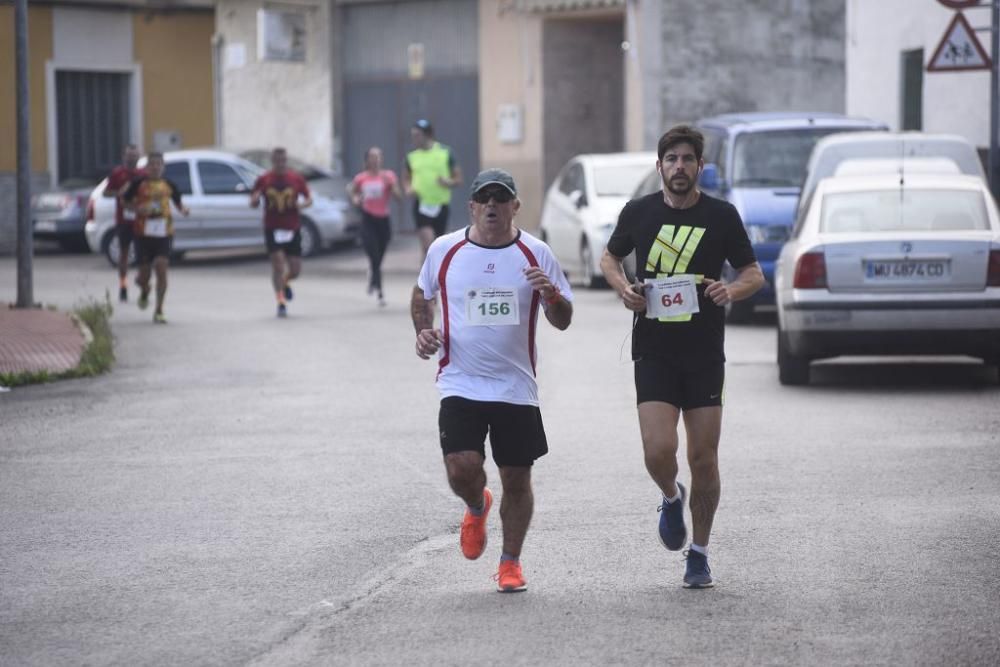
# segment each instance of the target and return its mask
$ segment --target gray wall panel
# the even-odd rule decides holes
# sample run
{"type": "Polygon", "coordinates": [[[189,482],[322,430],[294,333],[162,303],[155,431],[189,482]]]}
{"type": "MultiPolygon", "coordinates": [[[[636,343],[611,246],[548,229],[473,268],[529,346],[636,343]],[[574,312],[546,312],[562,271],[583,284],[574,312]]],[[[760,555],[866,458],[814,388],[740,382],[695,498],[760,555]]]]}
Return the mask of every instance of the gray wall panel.
{"type": "Polygon", "coordinates": [[[346,78],[408,76],[408,44],[423,43],[426,69],[428,74],[476,72],[478,68],[478,3],[473,0],[424,0],[419,2],[375,3],[343,6],[341,32],[343,43],[343,70],[346,78]]]}
{"type": "MultiPolygon", "coordinates": [[[[479,168],[478,3],[473,0],[422,0],[390,3],[373,2],[343,5],[340,16],[340,38],[344,78],[343,89],[344,121],[343,156],[346,173],[351,176],[361,170],[361,157],[368,146],[377,145],[383,148],[386,166],[401,175],[406,153],[411,150],[410,129],[417,118],[426,118],[433,123],[439,141],[451,148],[466,177],[466,185],[454,190],[449,227],[455,229],[467,224],[467,186],[479,168]],[[421,42],[425,48],[425,77],[411,80],[408,75],[407,45],[421,42]]],[[[393,204],[393,225],[395,229],[413,230],[410,199],[403,208],[393,204]]]]}
{"type": "Polygon", "coordinates": [[[738,3],[727,0],[664,0],[662,16],[662,84],[659,94],[665,126],[719,113],[750,111],[819,111],[842,112],[845,106],[845,0],[747,0],[738,3]]]}

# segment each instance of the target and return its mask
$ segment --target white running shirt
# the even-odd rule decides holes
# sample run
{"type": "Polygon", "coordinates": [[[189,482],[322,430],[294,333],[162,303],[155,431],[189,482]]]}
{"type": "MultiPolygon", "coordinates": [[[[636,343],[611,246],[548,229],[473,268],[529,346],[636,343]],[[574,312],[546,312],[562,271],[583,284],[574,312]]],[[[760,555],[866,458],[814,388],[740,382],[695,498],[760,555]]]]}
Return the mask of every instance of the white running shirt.
{"type": "Polygon", "coordinates": [[[542,296],[531,287],[523,271],[530,266],[539,266],[565,298],[572,301],[572,291],[560,267],[547,244],[519,229],[516,240],[502,247],[481,246],[469,240],[467,228],[439,237],[430,247],[417,282],[428,301],[440,294],[443,344],[438,353],[439,363],[437,382],[441,397],[456,396],[478,401],[492,401],[538,406],[535,376],[536,348],[535,334],[542,296]]]}

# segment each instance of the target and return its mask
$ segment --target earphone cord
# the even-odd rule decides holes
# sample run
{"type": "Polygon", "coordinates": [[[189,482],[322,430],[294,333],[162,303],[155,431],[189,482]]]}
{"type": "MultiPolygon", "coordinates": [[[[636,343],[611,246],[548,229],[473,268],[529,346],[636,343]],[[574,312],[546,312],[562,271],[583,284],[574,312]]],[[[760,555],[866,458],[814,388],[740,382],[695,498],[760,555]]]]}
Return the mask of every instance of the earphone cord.
{"type": "Polygon", "coordinates": [[[625,363],[625,360],[623,359],[624,345],[634,333],[636,330],[639,319],[639,314],[635,313],[633,317],[633,324],[629,331],[625,335],[619,349],[619,364],[625,363]]]}

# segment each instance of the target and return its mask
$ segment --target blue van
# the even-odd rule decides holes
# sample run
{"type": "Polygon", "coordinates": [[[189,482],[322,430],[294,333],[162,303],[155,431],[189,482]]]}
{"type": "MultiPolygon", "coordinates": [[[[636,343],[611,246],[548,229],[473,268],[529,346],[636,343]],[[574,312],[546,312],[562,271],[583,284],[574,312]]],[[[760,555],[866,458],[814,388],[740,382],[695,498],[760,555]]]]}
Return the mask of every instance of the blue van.
{"type": "Polygon", "coordinates": [[[731,202],[742,217],[767,283],[753,298],[733,304],[728,314],[730,322],[748,321],[757,305],[774,306],[774,266],[781,248],[793,225],[798,199],[812,149],[820,138],[838,132],[876,130],[884,131],[889,129],[884,123],[830,113],[755,113],[726,114],[700,120],[694,124],[705,135],[704,168],[699,185],[704,192],[731,202]]]}

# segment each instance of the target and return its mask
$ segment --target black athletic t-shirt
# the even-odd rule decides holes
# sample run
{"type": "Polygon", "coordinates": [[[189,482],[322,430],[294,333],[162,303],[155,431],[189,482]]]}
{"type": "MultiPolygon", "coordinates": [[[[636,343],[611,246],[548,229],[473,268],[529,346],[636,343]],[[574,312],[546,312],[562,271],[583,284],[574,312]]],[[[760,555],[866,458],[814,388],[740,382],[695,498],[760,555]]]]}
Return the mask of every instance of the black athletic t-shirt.
{"type": "Polygon", "coordinates": [[[637,314],[632,346],[633,361],[649,356],[666,359],[690,369],[724,362],[724,309],[705,296],[700,276],[719,280],[725,260],[738,269],[754,263],[756,258],[738,212],[730,203],[701,193],[698,201],[688,209],[673,209],[665,203],[661,191],[628,202],[623,209],[607,245],[610,253],[622,259],[635,249],[637,276],[640,280],[668,277],[677,274],[695,274],[698,278],[699,312],[675,318],[649,319],[643,314],[637,314]]]}

